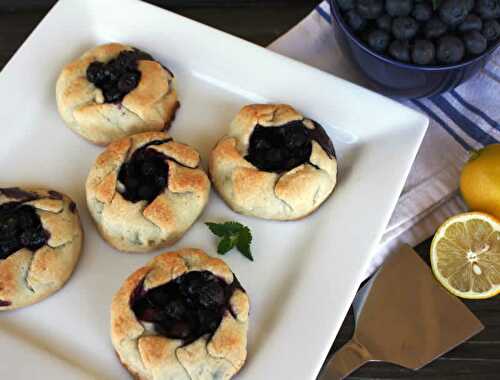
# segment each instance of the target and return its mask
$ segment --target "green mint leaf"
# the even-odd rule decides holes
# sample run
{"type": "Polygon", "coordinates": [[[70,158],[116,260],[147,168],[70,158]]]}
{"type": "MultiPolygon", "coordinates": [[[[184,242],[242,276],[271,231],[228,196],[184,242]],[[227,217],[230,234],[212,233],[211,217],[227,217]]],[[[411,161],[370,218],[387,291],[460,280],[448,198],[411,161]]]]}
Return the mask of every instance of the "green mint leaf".
{"type": "Polygon", "coordinates": [[[224,228],[228,234],[234,234],[238,233],[244,228],[245,228],[241,223],[235,222],[225,222],[223,225],[224,228]]]}
{"type": "Polygon", "coordinates": [[[219,242],[217,249],[218,253],[222,255],[225,254],[235,247],[247,258],[253,262],[250,245],[251,245],[252,237],[250,229],[240,223],[236,222],[214,223],[208,222],[205,223],[213,234],[222,238],[219,242]]]}
{"type": "Polygon", "coordinates": [[[239,251],[247,258],[252,261],[254,260],[251,251],[250,244],[251,246],[252,237],[251,233],[248,227],[243,227],[241,231],[240,232],[236,246],[239,251]]]}
{"type": "Polygon", "coordinates": [[[230,251],[235,245],[235,241],[233,238],[232,240],[230,236],[225,236],[219,243],[217,248],[217,252],[221,255],[223,255],[230,251]]]}
{"type": "Polygon", "coordinates": [[[225,229],[223,224],[221,224],[208,222],[206,223],[205,223],[209,228],[211,232],[217,236],[222,237],[224,237],[226,234],[226,229],[225,229]]]}

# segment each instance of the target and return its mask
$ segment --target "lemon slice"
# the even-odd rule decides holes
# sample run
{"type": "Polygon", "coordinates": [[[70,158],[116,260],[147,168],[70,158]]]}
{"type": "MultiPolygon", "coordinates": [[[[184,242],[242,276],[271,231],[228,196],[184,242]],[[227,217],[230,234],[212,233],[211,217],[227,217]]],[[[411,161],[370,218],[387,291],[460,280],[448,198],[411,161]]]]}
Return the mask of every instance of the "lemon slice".
{"type": "Polygon", "coordinates": [[[483,213],[472,212],[457,215],[447,220],[438,230],[432,242],[430,255],[432,268],[437,280],[449,291],[460,298],[475,299],[490,298],[500,293],[500,223],[493,217],[483,213]]]}

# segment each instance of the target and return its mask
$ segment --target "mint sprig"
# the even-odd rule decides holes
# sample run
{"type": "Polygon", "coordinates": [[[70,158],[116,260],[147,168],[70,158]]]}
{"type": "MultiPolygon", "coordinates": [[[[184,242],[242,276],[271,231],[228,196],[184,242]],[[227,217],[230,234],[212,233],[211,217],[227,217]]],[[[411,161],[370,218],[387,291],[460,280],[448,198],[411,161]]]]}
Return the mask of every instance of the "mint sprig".
{"type": "Polygon", "coordinates": [[[212,233],[221,238],[216,251],[221,255],[225,254],[236,247],[238,251],[244,255],[249,260],[253,261],[253,257],[251,253],[251,247],[252,237],[250,229],[240,223],[236,222],[215,223],[207,222],[206,224],[212,233]]]}

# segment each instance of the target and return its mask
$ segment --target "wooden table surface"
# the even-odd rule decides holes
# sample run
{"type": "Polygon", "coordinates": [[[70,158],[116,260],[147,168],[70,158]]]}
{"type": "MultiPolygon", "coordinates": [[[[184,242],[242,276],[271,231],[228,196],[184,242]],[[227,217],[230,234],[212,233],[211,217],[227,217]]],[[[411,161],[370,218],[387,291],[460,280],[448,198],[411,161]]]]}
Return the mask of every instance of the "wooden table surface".
{"type": "MultiPolygon", "coordinates": [[[[264,46],[285,32],[311,11],[319,1],[311,0],[182,0],[152,0],[151,2],[178,13],[264,46]]],[[[498,296],[491,300],[465,302],[486,327],[483,332],[416,373],[394,365],[382,363],[371,363],[354,373],[349,379],[414,379],[487,380],[500,379],[500,300],[498,296]]],[[[54,3],[54,0],[0,0],[0,70],[4,66],[17,49],[54,3]]],[[[351,337],[354,327],[354,318],[351,310],[345,320],[332,347],[332,353],[351,337]]],[[[430,240],[417,247],[417,251],[424,257],[428,256],[430,240]]],[[[285,379],[268,379],[272,380],[287,380],[285,379]]]]}

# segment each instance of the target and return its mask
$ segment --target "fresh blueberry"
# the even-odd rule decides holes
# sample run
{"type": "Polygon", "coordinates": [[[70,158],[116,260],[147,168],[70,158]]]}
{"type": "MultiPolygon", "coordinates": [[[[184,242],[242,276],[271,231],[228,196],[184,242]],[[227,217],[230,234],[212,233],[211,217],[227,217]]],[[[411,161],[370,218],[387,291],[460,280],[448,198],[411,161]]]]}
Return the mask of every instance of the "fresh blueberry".
{"type": "Polygon", "coordinates": [[[464,33],[472,31],[481,31],[482,27],[482,21],[480,17],[474,14],[469,14],[466,18],[462,23],[458,25],[458,31],[464,33]]]}
{"type": "Polygon", "coordinates": [[[479,15],[482,19],[487,20],[498,18],[500,18],[500,0],[476,0],[475,6],[475,10],[479,15]]]}
{"type": "Polygon", "coordinates": [[[413,62],[418,65],[429,65],[434,62],[435,54],[435,49],[434,45],[431,41],[425,40],[416,40],[412,48],[411,54],[413,62]]]}
{"type": "Polygon", "coordinates": [[[475,0],[466,0],[465,3],[466,1],[466,6],[468,11],[471,12],[474,8],[475,4],[475,0]]]}
{"type": "Polygon", "coordinates": [[[360,40],[367,44],[368,44],[369,35],[372,30],[373,29],[365,29],[360,32],[358,32],[357,36],[358,36],[360,40]]]}
{"type": "Polygon", "coordinates": [[[374,51],[379,52],[384,52],[387,48],[390,42],[390,35],[386,32],[382,30],[374,29],[376,30],[371,31],[368,38],[368,44],[374,51]]]}
{"type": "Polygon", "coordinates": [[[409,16],[413,8],[413,0],[386,0],[385,7],[388,14],[395,17],[409,16]]]}
{"type": "Polygon", "coordinates": [[[342,11],[348,11],[355,8],[355,0],[337,0],[337,3],[339,7],[342,11]]]}
{"type": "Polygon", "coordinates": [[[384,5],[384,0],[358,0],[356,6],[357,11],[360,16],[366,19],[375,19],[379,17],[382,13],[384,5]]]}
{"type": "Polygon", "coordinates": [[[455,36],[449,35],[440,38],[437,42],[436,56],[438,61],[443,64],[455,64],[461,61],[465,54],[465,48],[464,44],[461,39],[455,36]]]}
{"type": "Polygon", "coordinates": [[[385,31],[390,33],[392,29],[392,18],[390,15],[386,14],[385,14],[376,19],[376,24],[378,29],[385,31]]]}
{"type": "Polygon", "coordinates": [[[496,41],[500,36],[500,24],[495,20],[488,20],[483,23],[483,27],[481,32],[484,37],[489,41],[496,41]]]}
{"type": "Polygon", "coordinates": [[[431,4],[427,2],[419,2],[417,3],[416,3],[414,8],[412,12],[412,16],[418,21],[420,22],[424,22],[430,20],[433,14],[433,10],[431,4]]]}
{"type": "Polygon", "coordinates": [[[456,26],[464,21],[469,11],[468,6],[466,0],[443,0],[439,8],[439,15],[442,21],[448,25],[452,26],[456,26]]]}
{"type": "Polygon", "coordinates": [[[409,40],[416,36],[419,26],[417,22],[413,18],[409,17],[396,17],[393,22],[392,28],[392,32],[395,38],[403,40],[409,40]]]}
{"type": "Polygon", "coordinates": [[[425,23],[423,32],[424,32],[425,37],[428,39],[434,39],[438,38],[442,36],[447,32],[448,28],[446,24],[438,18],[434,17],[425,23]]]}
{"type": "Polygon", "coordinates": [[[359,15],[359,14],[356,10],[352,9],[345,13],[346,20],[348,25],[350,26],[353,31],[357,32],[361,31],[366,27],[367,23],[366,19],[365,19],[359,15]]]}
{"type": "Polygon", "coordinates": [[[485,37],[481,33],[476,30],[472,30],[474,31],[467,32],[463,37],[464,42],[466,50],[469,54],[475,55],[479,55],[483,53],[487,48],[487,41],[485,37]]]}

